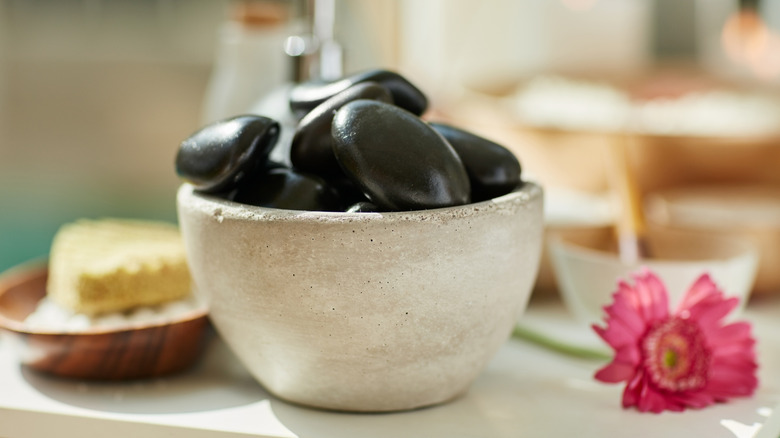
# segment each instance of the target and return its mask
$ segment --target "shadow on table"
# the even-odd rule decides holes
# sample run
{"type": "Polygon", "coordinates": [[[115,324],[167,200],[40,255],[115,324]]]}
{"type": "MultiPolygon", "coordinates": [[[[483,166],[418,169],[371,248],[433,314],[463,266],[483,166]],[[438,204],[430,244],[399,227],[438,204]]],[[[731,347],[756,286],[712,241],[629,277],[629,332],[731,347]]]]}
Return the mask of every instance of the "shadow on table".
{"type": "Polygon", "coordinates": [[[133,414],[155,414],[201,412],[237,407],[252,404],[270,397],[241,365],[221,340],[215,339],[209,343],[201,361],[190,370],[169,377],[122,382],[96,382],[59,378],[39,373],[26,367],[21,371],[25,380],[42,394],[64,404],[97,411],[133,414]]]}
{"type": "Polygon", "coordinates": [[[278,420],[299,438],[335,438],[358,437],[386,438],[449,437],[516,437],[520,431],[515,427],[517,421],[534,421],[528,413],[514,411],[509,404],[503,404],[504,400],[514,398],[525,390],[522,383],[509,381],[504,374],[484,372],[466,393],[448,403],[409,411],[379,414],[334,412],[298,406],[271,398],[271,407],[278,420]]]}

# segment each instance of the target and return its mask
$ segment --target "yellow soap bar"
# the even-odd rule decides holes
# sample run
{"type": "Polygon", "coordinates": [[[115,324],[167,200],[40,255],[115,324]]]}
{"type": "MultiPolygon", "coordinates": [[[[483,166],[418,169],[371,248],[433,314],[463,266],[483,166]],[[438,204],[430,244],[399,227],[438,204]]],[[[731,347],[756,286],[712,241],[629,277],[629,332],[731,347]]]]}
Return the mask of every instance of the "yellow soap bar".
{"type": "Polygon", "coordinates": [[[99,220],[81,220],[63,226],[57,233],[52,244],[49,260],[48,296],[62,307],[81,313],[94,314],[127,310],[135,307],[154,305],[185,297],[191,293],[190,275],[180,234],[176,226],[161,222],[119,219],[103,219],[99,220]]]}

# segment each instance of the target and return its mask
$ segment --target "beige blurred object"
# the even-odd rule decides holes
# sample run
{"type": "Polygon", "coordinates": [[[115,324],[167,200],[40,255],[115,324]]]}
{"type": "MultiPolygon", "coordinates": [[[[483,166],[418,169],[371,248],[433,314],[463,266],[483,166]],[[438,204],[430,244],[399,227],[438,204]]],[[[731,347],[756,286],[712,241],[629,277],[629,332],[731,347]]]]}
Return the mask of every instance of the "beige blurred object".
{"type": "MultiPolygon", "coordinates": [[[[780,184],[758,184],[724,185],[694,185],[679,187],[657,192],[647,197],[646,208],[649,221],[656,226],[706,235],[725,235],[738,237],[752,242],[758,249],[760,256],[759,266],[753,294],[780,294],[780,221],[780,184]]],[[[780,161],[774,161],[775,168],[780,161]]]]}
{"type": "Polygon", "coordinates": [[[473,95],[448,108],[444,114],[458,125],[484,136],[505,146],[518,156],[525,174],[532,173],[534,178],[546,187],[550,186],[567,188],[595,193],[606,191],[608,187],[604,158],[606,147],[613,138],[614,134],[598,132],[570,131],[559,129],[534,127],[522,125],[509,113],[503,110],[503,106],[498,97],[486,95],[473,95]]]}
{"type": "Polygon", "coordinates": [[[639,136],[638,143],[631,153],[637,172],[637,179],[644,194],[681,185],[698,184],[757,184],[780,185],[780,136],[762,136],[737,138],[662,136],[639,136]]]}
{"type": "Polygon", "coordinates": [[[615,234],[612,228],[606,227],[587,235],[556,235],[551,237],[548,242],[561,294],[568,309],[584,323],[598,323],[602,317],[602,308],[610,302],[619,280],[633,282],[631,275],[645,268],[650,269],[664,281],[669,295],[671,308],[675,308],[683,295],[699,276],[707,272],[727,296],[735,296],[742,299],[740,307],[744,306],[750,294],[755,276],[758,257],[755,249],[749,242],[735,237],[706,235],[694,232],[647,227],[647,242],[653,257],[634,264],[624,264],[618,255],[615,234]]]}
{"type": "MultiPolygon", "coordinates": [[[[778,99],[771,93],[753,93],[700,73],[673,70],[650,73],[645,77],[599,82],[562,78],[546,78],[532,87],[535,94],[525,107],[528,118],[524,120],[517,113],[517,93],[534,81],[534,77],[485,79],[466,93],[452,98],[440,111],[454,123],[504,145],[517,155],[523,167],[523,173],[544,185],[550,202],[555,202],[554,189],[561,189],[601,196],[608,194],[611,186],[607,164],[611,146],[626,136],[627,126],[633,126],[626,147],[627,160],[633,171],[640,194],[645,197],[654,192],[682,185],[719,183],[724,184],[757,184],[780,185],[780,130],[772,122],[777,115],[778,99]],[[653,124],[669,120],[673,122],[639,130],[621,111],[632,112],[632,104],[646,123],[653,124]],[[579,95],[573,105],[568,105],[568,96],[579,95]],[[554,102],[545,101],[546,93],[552,93],[554,102]],[[654,102],[643,107],[641,102],[654,102]]],[[[555,223],[547,219],[547,234],[573,233],[597,240],[599,224],[555,223]]],[[[548,254],[544,254],[534,293],[543,294],[557,289],[548,254]]],[[[756,289],[763,290],[771,273],[765,272],[763,262],[756,289]]],[[[761,248],[762,256],[771,249],[761,248]]],[[[760,246],[771,245],[767,239],[760,246]]]]}
{"type": "Polygon", "coordinates": [[[202,113],[202,123],[208,123],[221,119],[249,112],[253,103],[273,90],[287,83],[292,75],[293,64],[292,58],[285,53],[285,43],[288,37],[301,32],[302,25],[291,18],[291,6],[275,1],[245,1],[232,3],[230,10],[230,20],[223,22],[217,36],[217,46],[212,73],[205,91],[202,113]]]}
{"type": "Polygon", "coordinates": [[[596,74],[634,74],[645,68],[649,61],[651,2],[640,0],[587,0],[583,1],[487,0],[476,2],[469,0],[435,0],[419,1],[399,0],[398,62],[401,69],[411,74],[416,84],[434,94],[451,92],[478,82],[495,79],[492,75],[499,74],[516,76],[541,71],[562,70],[596,74]],[[598,46],[598,58],[596,62],[592,52],[598,46]]]}
{"type": "Polygon", "coordinates": [[[609,146],[628,133],[631,139],[626,152],[641,194],[682,184],[726,182],[780,183],[780,100],[772,93],[755,90],[744,90],[694,74],[682,75],[660,74],[656,77],[628,79],[600,82],[558,77],[487,81],[447,103],[445,114],[459,125],[503,144],[518,155],[524,171],[547,187],[558,187],[601,194],[609,189],[610,183],[605,161],[609,146]],[[516,100],[528,98],[520,105],[516,100]]]}
{"type": "MultiPolygon", "coordinates": [[[[585,246],[596,247],[610,235],[610,233],[614,233],[614,229],[611,225],[575,226],[561,226],[547,225],[545,231],[545,241],[558,238],[580,242],[585,246]]],[[[548,245],[545,245],[542,252],[542,257],[536,282],[534,286],[534,299],[542,297],[553,297],[559,294],[559,286],[552,263],[552,256],[548,245]]]]}

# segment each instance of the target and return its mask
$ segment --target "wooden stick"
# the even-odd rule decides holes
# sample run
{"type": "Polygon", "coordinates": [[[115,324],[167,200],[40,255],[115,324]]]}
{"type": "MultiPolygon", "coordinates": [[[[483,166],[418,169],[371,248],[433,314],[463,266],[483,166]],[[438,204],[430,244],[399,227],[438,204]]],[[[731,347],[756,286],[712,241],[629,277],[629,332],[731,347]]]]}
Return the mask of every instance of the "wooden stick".
{"type": "Polygon", "coordinates": [[[619,254],[622,262],[626,264],[637,264],[640,260],[649,256],[646,240],[646,229],[641,199],[635,177],[629,163],[627,150],[633,138],[630,133],[623,133],[614,137],[608,146],[608,166],[611,185],[619,201],[619,214],[616,224],[619,254]]]}

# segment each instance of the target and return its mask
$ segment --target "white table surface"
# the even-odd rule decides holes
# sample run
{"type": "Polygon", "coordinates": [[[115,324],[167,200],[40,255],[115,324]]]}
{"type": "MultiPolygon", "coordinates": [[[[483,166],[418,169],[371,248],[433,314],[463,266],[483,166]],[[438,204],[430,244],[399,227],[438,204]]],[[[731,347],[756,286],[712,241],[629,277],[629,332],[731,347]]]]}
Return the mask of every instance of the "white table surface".
{"type": "MultiPolygon", "coordinates": [[[[780,299],[764,300],[751,304],[743,318],[753,322],[758,343],[761,385],[754,397],[685,413],[644,414],[619,408],[622,386],[597,383],[591,376],[604,362],[568,357],[519,340],[509,340],[465,395],[445,405],[408,412],[387,414],[351,414],[327,412],[292,405],[271,397],[254,381],[219,339],[211,343],[202,362],[193,370],[175,377],[122,384],[100,384],[50,378],[19,366],[8,337],[0,338],[0,436],[10,438],[107,436],[112,438],[243,437],[247,436],[321,438],[378,437],[616,437],[752,437],[758,432],[767,437],[780,437],[780,431],[768,430],[770,425],[780,429],[780,421],[769,415],[780,407],[780,299]]],[[[595,335],[573,321],[558,302],[534,302],[520,321],[523,325],[546,329],[555,336],[597,345],[595,335]]]]}

